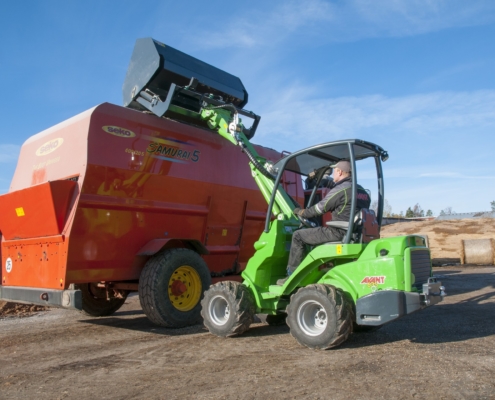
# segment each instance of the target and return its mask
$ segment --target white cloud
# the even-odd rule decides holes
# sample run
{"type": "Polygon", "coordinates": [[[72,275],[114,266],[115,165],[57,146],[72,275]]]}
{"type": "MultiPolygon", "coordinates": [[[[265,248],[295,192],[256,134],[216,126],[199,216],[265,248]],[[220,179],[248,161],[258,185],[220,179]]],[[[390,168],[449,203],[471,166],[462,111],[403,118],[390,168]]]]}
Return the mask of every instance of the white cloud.
{"type": "Polygon", "coordinates": [[[261,10],[244,13],[242,17],[234,17],[224,30],[219,29],[216,25],[214,31],[199,35],[196,39],[202,48],[225,48],[229,47],[240,48],[250,48],[258,46],[272,47],[296,31],[303,28],[310,29],[313,24],[324,21],[328,22],[334,19],[333,14],[333,7],[331,3],[321,0],[308,0],[303,2],[294,1],[276,3],[280,6],[270,11],[261,10]]]}
{"type": "Polygon", "coordinates": [[[391,180],[385,181],[385,196],[393,208],[394,212],[404,211],[418,202],[425,210],[431,209],[438,214],[440,210],[450,206],[457,212],[462,212],[487,211],[490,209],[490,201],[494,200],[493,191],[487,191],[486,189],[492,187],[495,182],[495,178],[490,182],[485,182],[481,186],[481,182],[475,179],[471,180],[462,180],[462,183],[456,184],[451,180],[445,180],[441,179],[436,181],[420,182],[415,183],[408,180],[398,182],[391,180]]]}
{"type": "Polygon", "coordinates": [[[201,48],[237,48],[274,47],[290,37],[292,47],[302,37],[312,36],[312,44],[360,40],[364,38],[410,36],[452,28],[487,24],[495,20],[495,2],[479,0],[352,0],[341,2],[318,0],[307,0],[303,2],[294,1],[271,3],[278,6],[269,9],[261,8],[231,19],[221,31],[216,24],[214,30],[205,32],[193,38],[201,48]]]}
{"type": "Polygon", "coordinates": [[[311,144],[351,137],[360,137],[364,139],[371,134],[376,137],[382,133],[390,140],[399,144],[408,135],[420,136],[426,144],[438,141],[440,137],[447,141],[450,132],[464,131],[468,133],[482,129],[495,129],[495,90],[470,92],[440,92],[399,97],[387,97],[380,95],[318,99],[299,101],[297,94],[280,97],[285,100],[266,104],[259,110],[263,117],[258,136],[269,140],[276,137],[285,142],[289,140],[296,148],[303,143],[311,144]]]}
{"type": "Polygon", "coordinates": [[[476,175],[475,176],[471,175],[463,174],[455,172],[437,172],[435,173],[423,173],[419,174],[420,179],[421,178],[430,178],[455,179],[459,179],[482,180],[495,180],[495,176],[488,176],[480,175],[482,176],[476,175]]]}
{"type": "Polygon", "coordinates": [[[20,150],[20,146],[19,145],[7,144],[0,144],[0,163],[13,163],[17,162],[20,150]]]}
{"type": "MultiPolygon", "coordinates": [[[[404,210],[418,202],[424,207],[439,211],[449,205],[460,211],[474,211],[486,209],[493,196],[492,188],[495,183],[495,164],[492,160],[495,141],[495,91],[491,90],[467,92],[439,92],[397,97],[388,97],[380,95],[299,100],[305,91],[301,85],[296,88],[288,88],[289,96],[282,95],[279,99],[267,99],[257,110],[263,116],[254,141],[275,149],[293,151],[319,143],[349,138],[359,138],[380,144],[390,153],[390,159],[383,165],[387,199],[396,211],[404,210]]],[[[358,166],[358,180],[374,192],[376,174],[372,165],[358,166]]]]}
{"type": "Polygon", "coordinates": [[[457,75],[468,72],[472,74],[475,73],[476,69],[483,66],[483,62],[469,62],[463,64],[450,67],[439,72],[425,79],[418,83],[418,88],[428,88],[434,85],[443,83],[453,78],[457,75]]]}
{"type": "Polygon", "coordinates": [[[360,31],[357,35],[376,36],[409,36],[451,28],[486,24],[493,21],[495,17],[495,8],[492,2],[484,0],[385,0],[381,1],[371,0],[354,0],[349,3],[349,14],[353,21],[362,20],[360,31]]]}

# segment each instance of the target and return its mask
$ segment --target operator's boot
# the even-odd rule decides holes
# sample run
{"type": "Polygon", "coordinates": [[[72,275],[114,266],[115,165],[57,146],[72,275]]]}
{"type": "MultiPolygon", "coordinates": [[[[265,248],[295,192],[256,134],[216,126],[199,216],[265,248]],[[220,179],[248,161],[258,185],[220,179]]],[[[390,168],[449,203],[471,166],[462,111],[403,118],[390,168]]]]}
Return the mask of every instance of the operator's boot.
{"type": "Polygon", "coordinates": [[[283,286],[287,280],[288,280],[290,276],[296,269],[297,268],[293,268],[289,267],[287,269],[287,274],[288,276],[286,278],[280,279],[277,280],[276,285],[281,286],[283,286]]]}
{"type": "Polygon", "coordinates": [[[285,277],[287,278],[279,279],[277,280],[276,285],[281,286],[283,286],[285,283],[289,278],[290,277],[285,277]]]}

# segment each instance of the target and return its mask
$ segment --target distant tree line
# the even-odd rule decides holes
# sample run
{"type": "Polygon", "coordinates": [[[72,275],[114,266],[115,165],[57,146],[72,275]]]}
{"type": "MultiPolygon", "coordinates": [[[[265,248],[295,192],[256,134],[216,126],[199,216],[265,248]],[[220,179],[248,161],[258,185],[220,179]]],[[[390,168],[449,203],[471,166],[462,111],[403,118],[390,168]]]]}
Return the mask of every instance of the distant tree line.
{"type": "MultiPolygon", "coordinates": [[[[383,213],[383,217],[392,218],[403,218],[424,217],[428,217],[433,216],[433,212],[430,208],[425,212],[422,208],[419,203],[415,204],[413,207],[409,207],[404,214],[403,210],[398,213],[394,213],[390,204],[386,198],[384,204],[383,213]]],[[[371,209],[377,212],[378,206],[378,201],[374,200],[371,205],[371,209]]]]}
{"type": "MultiPolygon", "coordinates": [[[[394,218],[403,218],[426,217],[430,217],[434,216],[433,210],[429,209],[425,212],[422,208],[418,202],[412,207],[408,207],[405,213],[401,210],[400,213],[396,213],[392,212],[392,208],[387,199],[385,199],[383,213],[383,217],[394,218]]],[[[451,206],[445,208],[440,211],[439,216],[455,214],[455,212],[451,206]]],[[[377,212],[378,206],[378,201],[374,200],[371,204],[370,208],[377,212]]],[[[495,212],[495,200],[490,202],[491,210],[493,212],[495,212]]]]}
{"type": "Polygon", "coordinates": [[[450,215],[455,213],[455,211],[453,211],[452,207],[448,206],[450,207],[446,207],[445,209],[441,210],[439,215],[441,216],[446,215],[450,215]]]}

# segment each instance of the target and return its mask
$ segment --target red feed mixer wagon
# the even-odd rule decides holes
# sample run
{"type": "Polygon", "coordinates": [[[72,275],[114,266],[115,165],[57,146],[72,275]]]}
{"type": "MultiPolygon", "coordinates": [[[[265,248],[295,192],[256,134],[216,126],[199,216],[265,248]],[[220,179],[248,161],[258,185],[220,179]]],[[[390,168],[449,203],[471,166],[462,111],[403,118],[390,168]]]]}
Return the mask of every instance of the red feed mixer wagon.
{"type": "MultiPolygon", "coordinates": [[[[0,299],[10,301],[78,309],[94,316],[110,315],[121,307],[130,291],[138,291],[144,312],[156,324],[169,327],[180,327],[196,323],[200,317],[200,298],[211,283],[222,279],[241,280],[240,273],[254,252],[253,244],[263,230],[267,203],[252,177],[248,164],[238,148],[210,130],[197,114],[205,100],[210,104],[234,104],[242,115],[254,121],[248,136],[253,137],[260,117],[242,109],[247,102],[247,93],[240,79],[152,39],[137,40],[123,89],[125,107],[104,103],[31,137],[23,144],[9,193],[0,197],[0,221],[2,258],[0,299]]],[[[290,172],[286,172],[284,187],[293,198],[302,203],[305,195],[301,182],[290,172]]],[[[271,162],[279,160],[282,153],[256,145],[257,152],[271,162]]]]}

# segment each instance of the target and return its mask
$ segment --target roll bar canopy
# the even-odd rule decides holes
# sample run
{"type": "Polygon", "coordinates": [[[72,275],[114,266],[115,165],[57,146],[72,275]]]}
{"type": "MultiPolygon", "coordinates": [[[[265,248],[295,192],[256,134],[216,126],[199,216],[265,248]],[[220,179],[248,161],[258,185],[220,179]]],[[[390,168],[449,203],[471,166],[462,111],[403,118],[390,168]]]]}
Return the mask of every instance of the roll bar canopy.
{"type": "MultiPolygon", "coordinates": [[[[282,178],[283,172],[287,170],[306,176],[311,172],[316,171],[342,160],[350,161],[353,172],[351,176],[353,189],[357,187],[356,161],[365,159],[371,157],[375,159],[378,183],[378,200],[377,221],[381,227],[384,199],[384,195],[383,174],[380,162],[388,160],[388,153],[381,147],[373,143],[357,139],[350,139],[332,142],[329,142],[310,147],[290,154],[279,160],[273,167],[277,174],[267,213],[265,224],[265,231],[268,232],[272,208],[278,188],[282,178]]],[[[350,242],[354,224],[354,216],[351,212],[349,223],[349,228],[343,242],[345,245],[350,242]]],[[[353,211],[356,207],[357,202],[356,195],[356,190],[352,190],[351,207],[353,211]]],[[[313,198],[315,191],[310,198],[313,198]]]]}

